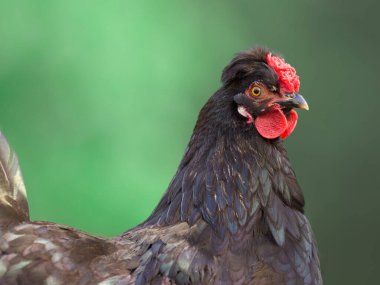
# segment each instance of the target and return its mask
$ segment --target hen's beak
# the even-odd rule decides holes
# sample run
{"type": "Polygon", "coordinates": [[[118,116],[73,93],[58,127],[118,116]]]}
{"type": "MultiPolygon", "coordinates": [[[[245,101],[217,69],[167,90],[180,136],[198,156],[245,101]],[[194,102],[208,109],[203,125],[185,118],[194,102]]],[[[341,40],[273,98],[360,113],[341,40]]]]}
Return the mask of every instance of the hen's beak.
{"type": "Polygon", "coordinates": [[[301,94],[291,94],[285,99],[280,101],[276,101],[275,103],[283,107],[298,108],[302,109],[309,110],[309,107],[306,101],[301,94]]]}

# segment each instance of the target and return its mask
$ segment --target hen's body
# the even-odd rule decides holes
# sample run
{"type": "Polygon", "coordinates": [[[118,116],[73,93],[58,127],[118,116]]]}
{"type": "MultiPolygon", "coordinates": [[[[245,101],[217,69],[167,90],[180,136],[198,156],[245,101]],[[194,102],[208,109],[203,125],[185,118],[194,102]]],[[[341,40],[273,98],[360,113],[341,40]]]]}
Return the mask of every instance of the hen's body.
{"type": "Polygon", "coordinates": [[[143,224],[115,238],[108,239],[93,237],[64,226],[43,222],[30,222],[21,178],[16,159],[9,149],[4,137],[0,138],[1,178],[1,200],[0,211],[1,233],[0,284],[191,284],[321,284],[318,258],[311,228],[303,212],[304,203],[302,194],[288,160],[281,140],[268,140],[261,137],[252,125],[247,125],[232,109],[232,105],[227,103],[230,89],[221,88],[210,99],[202,110],[182,162],[166,193],[153,213],[143,224]]]}

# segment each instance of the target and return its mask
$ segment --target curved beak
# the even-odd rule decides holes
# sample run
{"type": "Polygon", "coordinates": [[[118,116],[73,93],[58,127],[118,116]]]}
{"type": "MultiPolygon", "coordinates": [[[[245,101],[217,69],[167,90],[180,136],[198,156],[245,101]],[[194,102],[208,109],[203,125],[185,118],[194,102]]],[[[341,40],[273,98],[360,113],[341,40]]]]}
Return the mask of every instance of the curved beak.
{"type": "Polygon", "coordinates": [[[298,108],[302,109],[309,110],[309,107],[306,101],[301,94],[291,94],[287,99],[274,102],[283,107],[298,108]]]}

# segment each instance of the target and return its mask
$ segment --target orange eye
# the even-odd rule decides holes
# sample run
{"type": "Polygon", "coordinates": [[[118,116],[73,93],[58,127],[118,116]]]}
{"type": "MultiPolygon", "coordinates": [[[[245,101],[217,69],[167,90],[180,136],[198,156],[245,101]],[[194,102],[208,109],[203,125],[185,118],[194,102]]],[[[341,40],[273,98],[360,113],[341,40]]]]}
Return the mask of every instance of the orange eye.
{"type": "Polygon", "coordinates": [[[251,94],[256,97],[260,96],[262,92],[261,88],[256,86],[251,89],[251,94]]]}

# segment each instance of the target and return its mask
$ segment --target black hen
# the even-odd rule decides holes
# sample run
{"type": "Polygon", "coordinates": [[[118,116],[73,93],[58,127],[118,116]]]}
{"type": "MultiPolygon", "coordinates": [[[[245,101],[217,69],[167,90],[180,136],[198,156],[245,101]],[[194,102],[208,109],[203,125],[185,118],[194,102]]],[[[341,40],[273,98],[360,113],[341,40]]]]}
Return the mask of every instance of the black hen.
{"type": "Polygon", "coordinates": [[[297,121],[297,115],[293,108],[308,108],[305,100],[298,93],[299,81],[294,69],[280,58],[269,53],[265,49],[257,48],[237,55],[223,72],[221,88],[210,98],[201,111],[192,136],[180,165],[167,191],[152,214],[144,223],[114,238],[94,237],[65,226],[44,222],[30,222],[25,192],[16,156],[10,149],[4,137],[0,136],[0,231],[1,235],[0,284],[45,284],[49,285],[68,284],[286,284],[322,284],[318,255],[311,227],[304,213],[304,198],[286,154],[282,140],[292,132],[297,121]]]}

